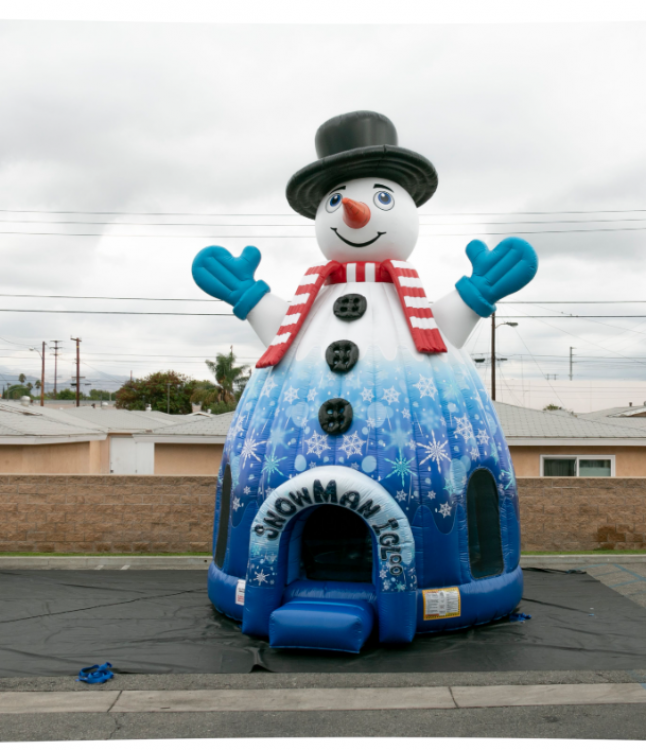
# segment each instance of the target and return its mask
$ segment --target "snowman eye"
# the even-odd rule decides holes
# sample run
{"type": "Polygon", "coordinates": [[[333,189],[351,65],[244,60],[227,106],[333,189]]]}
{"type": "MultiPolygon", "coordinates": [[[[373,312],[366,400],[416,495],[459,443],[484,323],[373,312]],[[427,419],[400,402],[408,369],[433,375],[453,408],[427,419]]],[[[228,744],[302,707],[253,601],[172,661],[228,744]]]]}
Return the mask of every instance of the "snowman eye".
{"type": "Polygon", "coordinates": [[[395,204],[394,198],[389,192],[381,191],[376,193],[373,200],[376,206],[385,211],[391,210],[395,204]]]}
{"type": "Polygon", "coordinates": [[[326,206],[326,210],[331,213],[338,209],[342,203],[343,198],[342,194],[337,192],[330,196],[327,201],[326,206]]]}

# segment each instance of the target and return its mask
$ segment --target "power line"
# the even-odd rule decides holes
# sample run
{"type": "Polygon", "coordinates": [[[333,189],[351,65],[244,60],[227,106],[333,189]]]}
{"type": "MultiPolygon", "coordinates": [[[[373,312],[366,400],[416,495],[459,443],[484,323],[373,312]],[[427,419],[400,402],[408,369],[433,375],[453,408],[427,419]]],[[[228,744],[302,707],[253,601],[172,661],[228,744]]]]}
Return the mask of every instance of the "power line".
{"type": "MultiPolygon", "coordinates": [[[[105,296],[54,295],[36,294],[24,294],[0,293],[0,297],[24,298],[81,299],[113,300],[128,301],[195,302],[221,303],[221,300],[209,298],[162,298],[140,297],[105,296]]],[[[604,304],[646,304],[646,300],[595,300],[585,301],[586,300],[575,301],[569,300],[529,301],[502,300],[495,303],[499,305],[503,304],[524,305],[558,304],[569,305],[582,305],[591,304],[595,305],[604,304]]]]}
{"type": "MultiPolygon", "coordinates": [[[[165,234],[161,235],[155,234],[106,234],[101,232],[95,233],[38,232],[6,231],[0,231],[0,235],[9,236],[46,236],[81,237],[129,238],[186,239],[236,239],[240,238],[249,240],[258,239],[315,239],[315,235],[251,235],[247,234],[241,235],[195,235],[165,234]]],[[[522,235],[576,233],[646,231],[646,227],[617,227],[611,228],[567,229],[559,230],[531,230],[523,231],[522,235]]],[[[459,232],[457,233],[436,233],[421,235],[421,237],[458,237],[471,236],[472,232],[459,232]]],[[[476,232],[480,236],[508,236],[509,232],[476,232]]]]}
{"type": "MultiPolygon", "coordinates": [[[[314,224],[293,223],[285,224],[216,224],[199,222],[138,222],[75,220],[21,219],[0,219],[0,223],[71,225],[131,226],[192,227],[228,227],[237,228],[241,227],[258,228],[310,227],[314,224]]],[[[608,223],[631,222],[643,222],[645,218],[635,217],[628,218],[572,219],[532,220],[490,221],[427,223],[420,224],[423,226],[430,226],[481,225],[485,223],[489,225],[516,225],[521,224],[538,225],[560,223],[574,224],[585,223],[608,223]]],[[[423,214],[430,217],[443,215],[423,214]]],[[[297,217],[306,221],[306,217],[297,217]]]]}
{"type": "MultiPolygon", "coordinates": [[[[0,213],[33,213],[91,215],[173,216],[203,216],[207,217],[238,216],[244,217],[253,216],[278,216],[299,217],[298,213],[244,213],[180,212],[147,212],[113,211],[63,210],[29,209],[6,209],[0,209],[0,213]]],[[[489,212],[462,212],[424,213],[420,216],[490,216],[513,215],[553,215],[557,214],[570,215],[585,215],[601,213],[646,213],[646,208],[642,209],[610,209],[551,211],[511,211],[489,212]]]]}
{"type": "MultiPolygon", "coordinates": [[[[48,310],[26,309],[0,309],[0,312],[29,313],[62,314],[75,314],[88,315],[92,314],[111,315],[150,315],[173,316],[204,316],[211,317],[215,316],[234,317],[233,313],[198,313],[176,312],[150,311],[106,311],[86,310],[82,311],[76,310],[48,310]]],[[[515,319],[546,319],[553,318],[563,320],[586,319],[600,319],[615,318],[628,319],[633,318],[646,319],[646,314],[642,315],[563,315],[507,315],[503,317],[512,317],[515,319]]]]}

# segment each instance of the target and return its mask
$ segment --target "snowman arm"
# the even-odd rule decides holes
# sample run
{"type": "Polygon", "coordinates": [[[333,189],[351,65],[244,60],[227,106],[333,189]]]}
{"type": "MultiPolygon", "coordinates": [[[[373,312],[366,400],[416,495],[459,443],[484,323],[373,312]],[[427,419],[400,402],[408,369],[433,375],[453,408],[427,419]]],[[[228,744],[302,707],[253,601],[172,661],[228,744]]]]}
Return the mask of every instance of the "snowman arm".
{"type": "Polygon", "coordinates": [[[247,319],[265,347],[270,345],[282,323],[290,303],[271,293],[267,293],[262,298],[247,315],[247,319]]]}
{"type": "Polygon", "coordinates": [[[456,289],[431,305],[433,315],[442,336],[457,348],[461,348],[477,324],[482,318],[464,302],[456,289]]]}

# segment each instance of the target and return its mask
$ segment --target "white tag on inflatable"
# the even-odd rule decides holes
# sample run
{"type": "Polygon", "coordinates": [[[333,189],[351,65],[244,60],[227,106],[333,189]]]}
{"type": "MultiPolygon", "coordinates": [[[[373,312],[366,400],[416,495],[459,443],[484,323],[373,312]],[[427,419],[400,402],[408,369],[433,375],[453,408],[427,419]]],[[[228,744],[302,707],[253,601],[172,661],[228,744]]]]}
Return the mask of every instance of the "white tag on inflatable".
{"type": "Polygon", "coordinates": [[[456,586],[451,588],[437,589],[423,591],[424,608],[424,620],[432,620],[459,617],[461,612],[460,590],[456,586]]]}
{"type": "Polygon", "coordinates": [[[236,586],[235,599],[235,603],[242,606],[244,605],[246,580],[239,580],[236,586]]]}

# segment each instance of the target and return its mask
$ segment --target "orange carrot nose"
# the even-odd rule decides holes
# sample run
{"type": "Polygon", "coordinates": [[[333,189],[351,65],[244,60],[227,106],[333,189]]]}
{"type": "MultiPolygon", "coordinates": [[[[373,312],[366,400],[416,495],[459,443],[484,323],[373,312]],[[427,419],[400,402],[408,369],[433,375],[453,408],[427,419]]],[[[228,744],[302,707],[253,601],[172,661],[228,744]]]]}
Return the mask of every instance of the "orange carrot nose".
{"type": "Polygon", "coordinates": [[[369,222],[371,215],[369,207],[364,203],[355,201],[345,196],[342,200],[344,215],[344,221],[350,228],[362,228],[369,222]]]}

